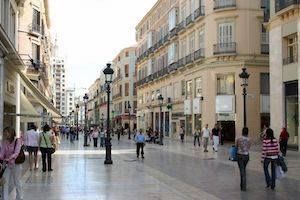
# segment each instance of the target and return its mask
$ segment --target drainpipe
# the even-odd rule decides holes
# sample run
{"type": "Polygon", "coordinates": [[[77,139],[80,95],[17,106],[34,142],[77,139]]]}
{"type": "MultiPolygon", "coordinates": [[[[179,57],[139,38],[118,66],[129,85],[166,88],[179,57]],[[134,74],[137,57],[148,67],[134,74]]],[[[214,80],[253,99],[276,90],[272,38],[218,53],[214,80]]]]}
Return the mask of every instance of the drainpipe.
{"type": "MultiPolygon", "coordinates": [[[[19,114],[21,113],[20,104],[21,89],[20,84],[21,86],[20,77],[20,76],[17,72],[16,81],[16,113],[19,114]]],[[[16,115],[16,123],[15,127],[16,135],[17,138],[20,138],[20,116],[18,115],[16,115]]]]}

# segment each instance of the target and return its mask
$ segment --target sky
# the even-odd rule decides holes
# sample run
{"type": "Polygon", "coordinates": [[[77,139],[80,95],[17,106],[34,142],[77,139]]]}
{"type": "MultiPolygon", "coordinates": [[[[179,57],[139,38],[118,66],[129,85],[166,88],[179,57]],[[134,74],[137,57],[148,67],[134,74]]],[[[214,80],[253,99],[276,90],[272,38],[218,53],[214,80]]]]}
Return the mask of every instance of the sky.
{"type": "Polygon", "coordinates": [[[136,44],[135,37],[135,27],[158,0],[49,0],[49,10],[50,14],[52,41],[57,37],[59,49],[59,57],[66,57],[67,77],[67,86],[76,89],[76,93],[84,93],[100,75],[107,62],[111,62],[122,49],[136,44]]]}

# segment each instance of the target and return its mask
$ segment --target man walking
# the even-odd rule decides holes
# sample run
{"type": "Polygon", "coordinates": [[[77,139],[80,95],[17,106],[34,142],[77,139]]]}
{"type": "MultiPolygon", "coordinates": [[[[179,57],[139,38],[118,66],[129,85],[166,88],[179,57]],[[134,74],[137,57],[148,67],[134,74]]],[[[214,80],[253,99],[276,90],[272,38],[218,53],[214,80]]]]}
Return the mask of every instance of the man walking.
{"type": "Polygon", "coordinates": [[[219,141],[220,135],[220,131],[218,127],[218,124],[215,124],[214,128],[212,130],[213,148],[213,149],[216,153],[218,150],[219,141]]]}
{"type": "Polygon", "coordinates": [[[202,130],[203,144],[204,148],[204,152],[208,152],[207,148],[210,135],[210,129],[208,128],[208,124],[206,124],[204,128],[202,130]]]}
{"type": "Polygon", "coordinates": [[[142,134],[142,130],[141,128],[137,134],[136,133],[135,139],[137,146],[137,158],[139,158],[140,150],[141,149],[142,160],[143,158],[144,160],[144,151],[145,137],[143,133],[142,134]]]}

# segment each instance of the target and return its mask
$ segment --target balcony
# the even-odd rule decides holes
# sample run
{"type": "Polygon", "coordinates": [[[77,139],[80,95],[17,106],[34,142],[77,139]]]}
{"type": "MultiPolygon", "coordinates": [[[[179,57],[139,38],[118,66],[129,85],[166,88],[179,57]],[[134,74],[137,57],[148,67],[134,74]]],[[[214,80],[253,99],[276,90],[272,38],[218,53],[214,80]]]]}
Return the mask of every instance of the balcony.
{"type": "Polygon", "coordinates": [[[194,13],[194,16],[195,20],[199,18],[200,16],[204,16],[205,14],[205,6],[200,6],[202,7],[197,8],[194,13]]]}
{"type": "Polygon", "coordinates": [[[204,48],[202,48],[198,49],[198,50],[194,52],[194,59],[195,61],[199,59],[201,59],[205,57],[205,53],[204,48]]]}
{"type": "Polygon", "coordinates": [[[166,34],[163,39],[164,44],[165,44],[171,40],[169,39],[169,37],[170,39],[169,34],[166,34]]]}
{"type": "Polygon", "coordinates": [[[170,32],[170,39],[176,36],[177,36],[178,32],[178,30],[176,26],[175,28],[173,28],[170,32]]]}
{"type": "Polygon", "coordinates": [[[295,56],[288,57],[283,59],[283,65],[289,65],[287,64],[297,63],[298,62],[298,58],[297,55],[293,55],[295,56]]]}
{"type": "Polygon", "coordinates": [[[237,7],[236,6],[236,0],[215,0],[214,6],[214,10],[229,8],[237,7]]]}
{"type": "Polygon", "coordinates": [[[186,57],[184,57],[178,60],[178,68],[183,67],[186,63],[186,59],[185,61],[186,57]]]}
{"type": "Polygon", "coordinates": [[[178,62],[175,62],[173,63],[168,66],[169,73],[170,72],[177,70],[178,66],[178,62]]]}
{"type": "Polygon", "coordinates": [[[117,93],[119,94],[116,94],[113,96],[113,100],[114,99],[121,97],[122,97],[122,93],[117,93]]]}
{"type": "Polygon", "coordinates": [[[186,56],[186,65],[192,63],[194,60],[194,53],[192,53],[186,56]]]}
{"type": "Polygon", "coordinates": [[[40,25],[36,23],[31,23],[33,24],[28,25],[28,31],[31,33],[41,34],[41,25],[40,25]]]}
{"type": "Polygon", "coordinates": [[[231,54],[236,53],[236,43],[234,42],[230,42],[232,43],[219,43],[214,45],[214,55],[223,54],[231,54]]]}
{"type": "Polygon", "coordinates": [[[295,5],[300,4],[300,0],[276,0],[275,3],[275,12],[278,12],[292,5],[295,5]]]}
{"type": "Polygon", "coordinates": [[[178,24],[178,32],[182,31],[185,27],[186,25],[185,26],[186,21],[184,20],[178,24]]]}
{"type": "Polygon", "coordinates": [[[190,14],[186,19],[186,26],[188,26],[193,23],[194,19],[194,14],[190,14]]]}

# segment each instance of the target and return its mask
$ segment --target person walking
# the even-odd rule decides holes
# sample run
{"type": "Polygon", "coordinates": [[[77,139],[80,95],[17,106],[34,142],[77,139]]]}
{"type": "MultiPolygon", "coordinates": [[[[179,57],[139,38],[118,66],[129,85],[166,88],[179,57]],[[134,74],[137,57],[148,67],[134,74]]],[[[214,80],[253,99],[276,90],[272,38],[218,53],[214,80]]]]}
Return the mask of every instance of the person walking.
{"type": "Polygon", "coordinates": [[[180,137],[181,141],[181,143],[184,143],[184,135],[185,135],[183,126],[181,126],[179,132],[180,137]]]}
{"type": "Polygon", "coordinates": [[[70,138],[70,142],[73,143],[74,142],[76,133],[75,132],[74,127],[70,127],[70,132],[69,130],[70,138]]]}
{"type": "Polygon", "coordinates": [[[50,151],[53,146],[55,143],[54,136],[50,131],[49,125],[45,124],[43,128],[43,132],[40,134],[39,141],[40,150],[42,155],[42,171],[45,172],[46,172],[46,164],[48,167],[48,171],[53,171],[51,164],[52,163],[52,159],[51,157],[52,155],[50,151]],[[46,162],[46,158],[47,156],[47,160],[46,162]]]}
{"type": "Polygon", "coordinates": [[[289,137],[289,133],[287,131],[285,127],[283,127],[281,132],[280,135],[279,143],[280,145],[280,150],[283,156],[286,156],[287,149],[287,145],[289,137]]]}
{"type": "Polygon", "coordinates": [[[213,151],[217,152],[218,150],[219,141],[220,135],[220,131],[218,127],[218,126],[217,122],[212,130],[212,134],[213,146],[213,151]]]}
{"type": "Polygon", "coordinates": [[[144,149],[145,141],[145,137],[142,131],[142,130],[141,128],[137,134],[136,134],[135,138],[137,149],[136,148],[137,158],[139,158],[140,150],[141,149],[142,160],[143,158],[144,160],[144,149]]]}
{"type": "Polygon", "coordinates": [[[100,147],[104,147],[104,142],[105,134],[103,128],[101,128],[100,135],[100,147]]]}
{"type": "Polygon", "coordinates": [[[194,146],[196,146],[196,140],[198,142],[199,148],[200,146],[200,132],[201,132],[198,127],[194,132],[193,134],[194,138],[194,146]]]}
{"type": "Polygon", "coordinates": [[[35,170],[38,169],[38,154],[39,138],[39,134],[35,125],[32,125],[30,129],[26,132],[25,133],[24,139],[24,143],[29,154],[29,166],[30,172],[33,168],[33,161],[34,163],[34,168],[35,170]]]}
{"type": "Polygon", "coordinates": [[[235,142],[235,143],[237,150],[237,161],[240,173],[240,188],[242,191],[246,191],[246,186],[247,182],[246,181],[246,167],[249,160],[249,150],[251,145],[251,141],[249,137],[248,136],[248,129],[249,128],[245,127],[242,130],[242,136],[237,138],[235,142]]]}
{"type": "Polygon", "coordinates": [[[220,126],[220,144],[223,145],[224,145],[225,133],[225,127],[221,125],[220,126]]]}
{"type": "Polygon", "coordinates": [[[99,136],[99,132],[98,128],[95,127],[93,130],[92,134],[91,135],[93,139],[94,143],[94,147],[97,147],[98,139],[99,136]]]}
{"type": "Polygon", "coordinates": [[[278,142],[274,136],[273,130],[270,128],[269,127],[266,131],[266,136],[263,142],[261,157],[261,161],[263,164],[264,171],[266,183],[266,187],[269,188],[270,186],[273,191],[275,189],[276,173],[276,163],[278,158],[279,152],[279,146],[278,142]],[[271,163],[271,178],[270,176],[268,168],[270,163],[271,163]]]}
{"type": "Polygon", "coordinates": [[[5,178],[6,182],[4,185],[4,198],[2,199],[8,199],[9,193],[11,191],[15,188],[16,188],[16,200],[23,200],[23,193],[21,185],[21,164],[15,164],[15,161],[18,156],[21,149],[22,143],[21,139],[20,138],[16,138],[16,134],[14,129],[10,127],[6,127],[3,131],[3,145],[0,152],[0,160],[5,160],[3,161],[7,162],[7,167],[4,173],[5,178]]]}
{"type": "Polygon", "coordinates": [[[206,124],[204,128],[202,130],[203,144],[204,148],[204,152],[208,152],[207,148],[210,135],[210,129],[208,128],[208,124],[206,124]]]}

